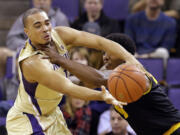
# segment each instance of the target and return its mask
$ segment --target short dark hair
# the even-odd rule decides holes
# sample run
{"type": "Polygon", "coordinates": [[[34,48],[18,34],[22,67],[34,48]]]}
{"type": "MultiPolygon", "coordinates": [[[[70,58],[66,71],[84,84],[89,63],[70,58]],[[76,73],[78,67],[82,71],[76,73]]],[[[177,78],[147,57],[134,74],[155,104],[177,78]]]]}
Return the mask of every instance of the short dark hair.
{"type": "Polygon", "coordinates": [[[26,20],[28,16],[41,12],[45,12],[41,9],[36,8],[32,8],[28,10],[23,14],[23,24],[25,28],[26,26],[26,20]]]}
{"type": "Polygon", "coordinates": [[[107,34],[106,38],[118,43],[123,47],[129,52],[133,55],[135,54],[136,50],[135,42],[131,39],[128,35],[120,33],[113,33],[108,35],[107,34]]]}

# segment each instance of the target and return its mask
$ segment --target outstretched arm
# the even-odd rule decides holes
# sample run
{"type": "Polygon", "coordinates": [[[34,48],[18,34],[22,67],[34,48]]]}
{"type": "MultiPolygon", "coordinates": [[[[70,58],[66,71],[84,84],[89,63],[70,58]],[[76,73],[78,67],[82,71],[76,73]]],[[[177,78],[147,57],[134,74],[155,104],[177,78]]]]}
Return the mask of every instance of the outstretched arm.
{"type": "Polygon", "coordinates": [[[71,28],[65,27],[58,27],[55,29],[59,35],[65,43],[65,44],[70,45],[70,44],[72,45],[83,46],[100,50],[102,50],[108,53],[109,57],[110,55],[112,59],[120,59],[125,61],[128,63],[134,64],[143,69],[143,66],[137,61],[133,55],[132,55],[127,51],[120,45],[117,43],[99,36],[85,32],[76,30],[71,28]]]}

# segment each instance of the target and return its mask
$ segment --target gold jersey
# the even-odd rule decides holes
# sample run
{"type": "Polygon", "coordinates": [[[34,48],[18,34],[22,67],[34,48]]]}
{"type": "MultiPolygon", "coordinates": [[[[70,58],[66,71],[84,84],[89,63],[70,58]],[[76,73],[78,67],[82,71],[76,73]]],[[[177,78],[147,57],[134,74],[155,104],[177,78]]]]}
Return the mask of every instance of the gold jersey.
{"type": "MultiPolygon", "coordinates": [[[[67,127],[62,114],[58,106],[62,98],[63,94],[57,92],[53,90],[48,88],[37,82],[35,83],[31,83],[26,80],[24,76],[20,67],[20,65],[18,71],[19,73],[20,83],[17,97],[13,106],[8,113],[7,120],[7,126],[8,134],[40,134],[67,134],[71,134],[67,128],[67,127]]],[[[27,40],[24,48],[21,50],[18,61],[19,63],[28,58],[34,55],[45,55],[44,53],[38,50],[31,44],[30,40],[27,40]]],[[[67,50],[65,45],[55,30],[52,30],[52,38],[55,43],[58,50],[59,54],[65,57],[69,57],[68,56],[67,50]]],[[[54,70],[67,77],[68,76],[68,72],[64,69],[63,68],[49,62],[49,60],[43,59],[41,60],[48,65],[52,70],[54,70]]]]}

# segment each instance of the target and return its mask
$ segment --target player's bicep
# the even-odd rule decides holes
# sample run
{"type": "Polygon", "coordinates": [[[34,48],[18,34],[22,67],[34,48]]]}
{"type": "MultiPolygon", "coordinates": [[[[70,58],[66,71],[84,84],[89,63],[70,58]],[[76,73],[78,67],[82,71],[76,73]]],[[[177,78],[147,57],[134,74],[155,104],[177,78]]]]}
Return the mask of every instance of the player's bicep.
{"type": "Polygon", "coordinates": [[[20,66],[23,74],[26,80],[30,82],[40,82],[38,81],[44,78],[40,76],[43,75],[41,74],[48,73],[49,69],[50,70],[48,66],[46,66],[40,58],[40,56],[33,56],[31,57],[26,59],[20,63],[20,66]]]}
{"type": "Polygon", "coordinates": [[[72,83],[66,78],[62,75],[56,72],[50,68],[48,63],[47,60],[43,60],[38,57],[35,57],[29,60],[25,60],[21,65],[23,73],[24,76],[27,81],[32,82],[37,82],[47,87],[56,91],[65,93],[67,93],[63,91],[66,89],[68,89],[68,88],[72,83]]]}
{"type": "Polygon", "coordinates": [[[57,32],[59,34],[66,45],[81,46],[85,46],[90,48],[103,49],[100,46],[99,41],[100,37],[101,39],[102,37],[96,35],[81,31],[77,30],[67,27],[56,27],[56,29],[55,29],[57,32]]]}

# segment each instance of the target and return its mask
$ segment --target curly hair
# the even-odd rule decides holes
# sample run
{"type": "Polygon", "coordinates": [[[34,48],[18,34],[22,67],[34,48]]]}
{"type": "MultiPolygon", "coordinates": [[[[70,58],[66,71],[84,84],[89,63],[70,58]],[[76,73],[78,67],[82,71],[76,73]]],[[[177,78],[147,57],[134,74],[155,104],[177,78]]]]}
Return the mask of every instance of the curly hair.
{"type": "Polygon", "coordinates": [[[128,35],[120,33],[111,33],[113,34],[109,34],[109,35],[105,37],[108,39],[118,43],[123,47],[129,52],[133,55],[135,54],[136,50],[135,42],[131,39],[128,35]]]}

